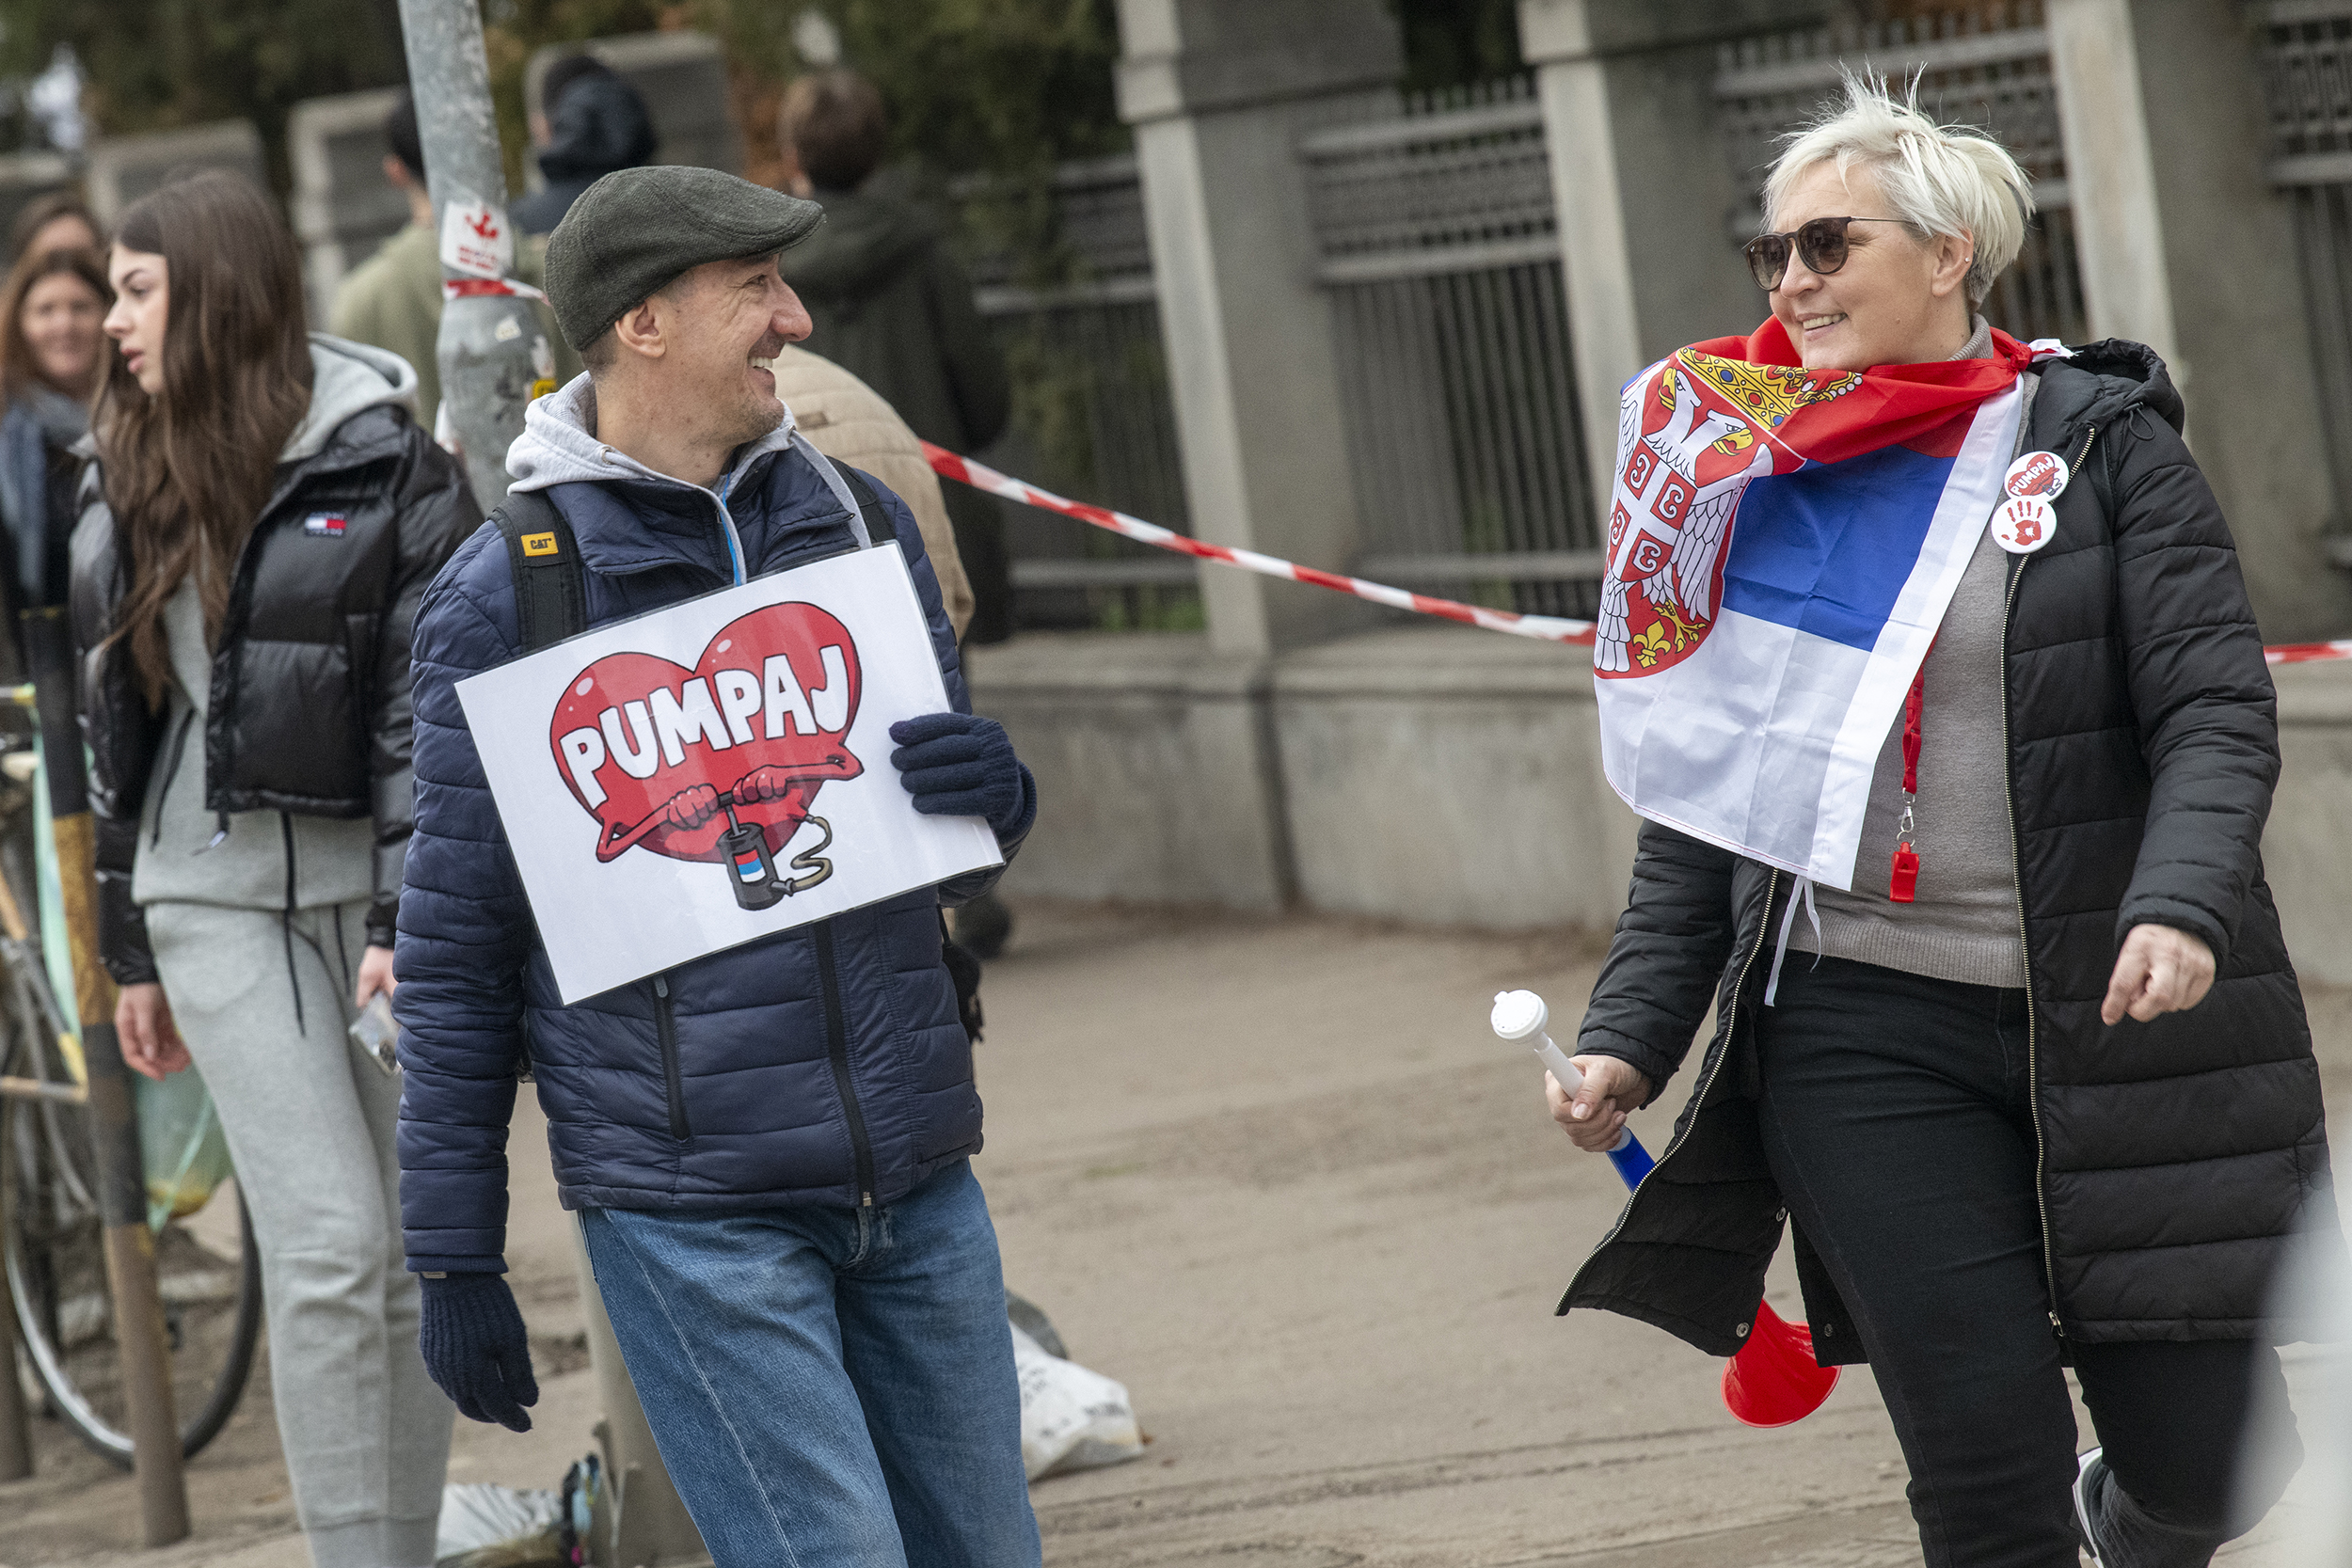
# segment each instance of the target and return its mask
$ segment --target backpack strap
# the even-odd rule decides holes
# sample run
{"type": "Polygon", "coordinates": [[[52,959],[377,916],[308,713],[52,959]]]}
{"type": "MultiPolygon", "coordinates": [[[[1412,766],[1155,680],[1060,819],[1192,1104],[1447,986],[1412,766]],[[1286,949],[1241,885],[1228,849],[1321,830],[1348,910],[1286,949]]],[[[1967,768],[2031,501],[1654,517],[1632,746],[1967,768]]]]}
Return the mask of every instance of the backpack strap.
{"type": "MultiPolygon", "coordinates": [[[[541,492],[512,492],[488,520],[497,527],[506,546],[514,582],[524,654],[534,652],[586,630],[584,570],[573,532],[558,508],[541,492]]],[[[854,496],[868,536],[876,543],[896,538],[895,519],[864,475],[852,467],[836,467],[854,496]]]]}
{"type": "Polygon", "coordinates": [[[878,543],[896,539],[895,521],[889,509],[882,505],[876,493],[862,472],[845,465],[836,465],[857,499],[860,513],[871,540],[878,543]]]}
{"type": "Polygon", "coordinates": [[[512,492],[488,520],[497,527],[506,546],[516,594],[516,605],[524,654],[534,652],[586,630],[584,571],[573,532],[557,507],[540,492],[512,492]]]}

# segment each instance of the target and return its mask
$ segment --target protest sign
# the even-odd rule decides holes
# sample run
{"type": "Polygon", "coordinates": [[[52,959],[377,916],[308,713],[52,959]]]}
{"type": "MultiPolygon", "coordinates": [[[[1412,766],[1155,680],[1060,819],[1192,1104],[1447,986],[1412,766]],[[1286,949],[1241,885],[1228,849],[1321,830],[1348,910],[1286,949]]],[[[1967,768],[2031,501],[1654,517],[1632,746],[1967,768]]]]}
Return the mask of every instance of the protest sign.
{"type": "Polygon", "coordinates": [[[921,608],[898,549],[882,547],[836,556],[600,628],[460,682],[456,688],[565,1004],[728,947],[1001,863],[994,837],[978,818],[919,816],[890,762],[890,723],[949,706],[921,608]]]}

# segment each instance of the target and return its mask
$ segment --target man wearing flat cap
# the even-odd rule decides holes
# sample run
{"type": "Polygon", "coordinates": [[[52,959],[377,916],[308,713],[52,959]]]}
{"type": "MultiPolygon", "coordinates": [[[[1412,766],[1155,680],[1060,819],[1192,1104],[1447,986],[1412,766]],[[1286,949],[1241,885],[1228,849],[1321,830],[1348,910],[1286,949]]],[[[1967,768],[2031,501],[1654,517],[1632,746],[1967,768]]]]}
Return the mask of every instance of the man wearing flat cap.
{"type": "MultiPolygon", "coordinates": [[[[555,607],[493,519],[458,551],[426,594],[414,635],[417,830],[409,847],[396,962],[405,1083],[400,1140],[407,1263],[423,1276],[422,1352],[437,1380],[468,1416],[524,1430],[535,1394],[521,1319],[503,1281],[504,1143],[518,1070],[535,1078],[564,1205],[578,1213],[600,1294],[665,1464],[718,1564],[1019,1568],[1041,1559],[1021,1456],[1019,1399],[993,1229],[968,1161],[981,1144],[969,1040],[943,954],[940,910],[988,888],[993,869],[788,930],[562,1006],[454,684],[545,643],[555,607]]],[[[870,543],[903,551],[954,711],[895,723],[893,762],[918,812],[984,818],[1009,860],[1034,819],[1035,786],[997,724],[970,714],[953,636],[916,527],[896,495],[816,453],[777,398],[770,361],[810,326],[776,260],[822,219],[819,207],[712,170],[660,166],[614,172],[588,187],[550,237],[546,279],[558,322],[589,372],[529,408],[505,509],[578,553],[567,635],[870,543]]],[[[696,826],[714,807],[679,799],[696,826]]]]}

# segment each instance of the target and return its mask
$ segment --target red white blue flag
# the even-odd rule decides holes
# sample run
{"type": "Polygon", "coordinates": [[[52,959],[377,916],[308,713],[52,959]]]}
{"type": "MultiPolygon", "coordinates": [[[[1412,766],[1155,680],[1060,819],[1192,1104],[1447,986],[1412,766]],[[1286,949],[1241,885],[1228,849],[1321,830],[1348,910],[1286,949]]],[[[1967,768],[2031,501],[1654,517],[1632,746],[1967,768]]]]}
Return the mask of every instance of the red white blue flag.
{"type": "Polygon", "coordinates": [[[1994,333],[1994,357],[1875,368],[1864,372],[1805,372],[1776,319],[1749,337],[1711,341],[1678,351],[1637,376],[1623,393],[1595,660],[1606,776],[1637,814],[1828,886],[1851,888],[1871,776],[1885,738],[2001,494],[2021,416],[2020,369],[2053,351],[1994,333]]]}

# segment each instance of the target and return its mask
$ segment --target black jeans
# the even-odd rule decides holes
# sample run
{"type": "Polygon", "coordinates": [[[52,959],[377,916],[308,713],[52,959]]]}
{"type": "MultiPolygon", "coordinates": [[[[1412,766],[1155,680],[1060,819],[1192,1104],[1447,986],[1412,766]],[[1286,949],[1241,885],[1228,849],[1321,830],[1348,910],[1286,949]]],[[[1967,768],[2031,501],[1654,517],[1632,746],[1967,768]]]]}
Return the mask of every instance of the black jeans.
{"type": "MultiPolygon", "coordinates": [[[[2047,1305],[2029,1096],[2026,992],[1943,981],[1856,962],[1790,954],[1773,1006],[1758,1013],[1763,1146],[1784,1200],[1851,1310],[1910,1468],[1909,1495],[1929,1568],[2077,1568],[2072,1505],[2076,1433],[2047,1305]]],[[[2249,1421],[2273,1409],[2292,1427],[2276,1350],[2243,1340],[2074,1344],[2073,1360],[2113,1480],[2099,1497],[2106,1568],[2201,1568],[2220,1544],[2252,1526],[2277,1496],[2233,1499],[2237,1456],[2249,1421]]]]}

